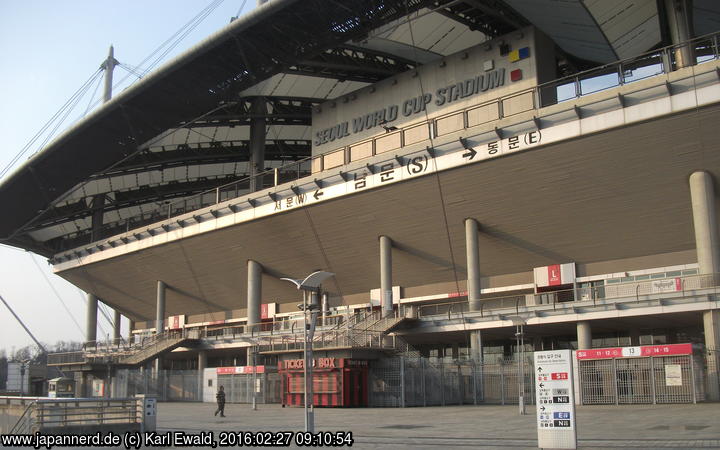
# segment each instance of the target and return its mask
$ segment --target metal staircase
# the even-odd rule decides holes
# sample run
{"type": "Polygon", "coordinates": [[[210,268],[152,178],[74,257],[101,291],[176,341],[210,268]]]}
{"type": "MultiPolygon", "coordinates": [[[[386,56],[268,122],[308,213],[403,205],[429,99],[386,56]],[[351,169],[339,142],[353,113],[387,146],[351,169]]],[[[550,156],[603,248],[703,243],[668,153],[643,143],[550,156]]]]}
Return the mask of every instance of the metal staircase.
{"type": "Polygon", "coordinates": [[[128,348],[121,352],[105,352],[99,351],[84,354],[87,362],[92,363],[112,362],[113,364],[125,366],[137,366],[155,358],[160,355],[181,346],[190,346],[196,344],[199,339],[199,330],[183,330],[179,331],[169,331],[146,338],[138,345],[128,348]]]}

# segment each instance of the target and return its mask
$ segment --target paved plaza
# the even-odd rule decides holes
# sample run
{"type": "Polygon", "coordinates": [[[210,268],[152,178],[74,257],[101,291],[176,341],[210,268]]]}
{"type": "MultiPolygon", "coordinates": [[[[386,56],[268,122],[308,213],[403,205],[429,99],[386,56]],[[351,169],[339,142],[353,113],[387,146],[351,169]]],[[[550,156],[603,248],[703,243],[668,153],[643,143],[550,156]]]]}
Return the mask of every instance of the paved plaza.
{"type": "MultiPolygon", "coordinates": [[[[446,448],[485,448],[510,449],[537,448],[536,419],[534,407],[529,405],[524,416],[519,415],[517,406],[456,406],[452,407],[396,408],[316,409],[316,427],[318,431],[352,431],[355,442],[352,448],[412,448],[417,449],[446,448]]],[[[578,408],[578,447],[590,449],[615,448],[650,449],[661,448],[691,449],[696,448],[720,448],[720,404],[709,403],[694,405],[582,406],[578,408]]],[[[158,414],[158,431],[183,430],[188,432],[213,431],[216,437],[222,431],[299,431],[303,429],[304,417],[302,408],[283,408],[278,405],[258,405],[257,412],[244,404],[227,404],[225,419],[213,416],[215,404],[183,403],[160,403],[158,414]]]]}

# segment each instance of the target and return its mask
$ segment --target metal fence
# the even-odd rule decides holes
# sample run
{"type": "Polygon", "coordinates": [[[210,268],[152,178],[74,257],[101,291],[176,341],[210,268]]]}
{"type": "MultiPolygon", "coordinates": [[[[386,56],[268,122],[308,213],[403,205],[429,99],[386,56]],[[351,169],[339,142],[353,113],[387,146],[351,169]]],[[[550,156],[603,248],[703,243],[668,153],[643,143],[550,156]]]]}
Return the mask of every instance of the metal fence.
{"type": "Polygon", "coordinates": [[[158,373],[152,370],[134,369],[118,369],[112,380],[114,395],[131,397],[137,394],[143,394],[154,397],[161,401],[202,401],[200,389],[198,370],[162,370],[158,373]]]}
{"type": "Polygon", "coordinates": [[[51,430],[57,431],[73,427],[85,427],[89,429],[119,425],[138,426],[143,422],[143,398],[95,399],[57,399],[37,398],[29,403],[22,414],[12,428],[3,432],[13,434],[30,434],[40,431],[47,433],[51,430]]]}
{"type": "Polygon", "coordinates": [[[472,360],[443,360],[427,358],[409,358],[401,357],[375,361],[370,368],[369,379],[369,406],[381,407],[437,406],[471,404],[517,404],[520,391],[524,391],[525,403],[534,403],[534,380],[531,360],[525,360],[524,390],[518,376],[518,360],[509,359],[490,364],[479,364],[472,360]]]}
{"type": "Polygon", "coordinates": [[[281,383],[280,374],[276,373],[261,373],[257,374],[236,374],[218,375],[218,385],[225,386],[226,398],[227,403],[253,403],[253,389],[255,396],[255,401],[260,404],[280,403],[281,397],[281,383]]]}
{"type": "Polygon", "coordinates": [[[591,301],[595,304],[600,304],[619,299],[628,299],[632,301],[639,301],[646,300],[654,296],[676,296],[697,295],[695,291],[702,289],[712,289],[715,294],[720,293],[720,273],[687,275],[621,283],[606,284],[599,286],[556,291],[536,294],[532,293],[484,298],[480,299],[480,308],[476,311],[470,311],[467,299],[451,302],[424,304],[417,306],[417,317],[445,316],[449,319],[456,318],[461,318],[469,314],[484,316],[495,310],[508,309],[514,309],[518,312],[527,311],[528,307],[546,305],[558,308],[568,305],[575,301],[580,302],[587,302],[591,301]]]}
{"type": "Polygon", "coordinates": [[[648,404],[693,403],[704,400],[704,388],[703,371],[698,361],[693,355],[607,359],[597,360],[581,360],[578,367],[581,402],[587,405],[614,404],[648,404]]]}

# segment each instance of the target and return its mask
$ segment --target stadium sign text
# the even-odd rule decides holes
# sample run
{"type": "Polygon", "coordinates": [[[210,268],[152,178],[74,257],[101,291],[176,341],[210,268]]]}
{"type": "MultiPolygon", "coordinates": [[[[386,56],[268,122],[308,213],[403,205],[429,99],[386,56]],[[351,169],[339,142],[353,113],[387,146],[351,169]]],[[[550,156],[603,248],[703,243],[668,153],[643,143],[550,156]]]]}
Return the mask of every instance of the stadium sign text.
{"type": "Polygon", "coordinates": [[[399,104],[390,105],[383,108],[354,118],[316,132],[314,145],[319,146],[381,125],[385,125],[396,120],[401,113],[403,117],[409,117],[426,111],[429,104],[433,103],[438,107],[503,86],[505,79],[505,68],[499,68],[478,76],[471,78],[439,88],[434,93],[428,93],[405,100],[399,104]]]}

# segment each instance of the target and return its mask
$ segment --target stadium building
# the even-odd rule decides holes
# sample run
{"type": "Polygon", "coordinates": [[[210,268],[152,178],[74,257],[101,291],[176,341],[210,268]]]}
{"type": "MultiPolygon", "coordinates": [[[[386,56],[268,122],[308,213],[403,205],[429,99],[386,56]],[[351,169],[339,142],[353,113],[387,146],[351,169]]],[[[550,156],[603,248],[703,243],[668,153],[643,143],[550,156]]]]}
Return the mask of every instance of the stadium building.
{"type": "Polygon", "coordinates": [[[529,0],[390,0],[359,2],[272,0],[239,19],[115,97],[34,156],[0,185],[0,205],[12,213],[0,223],[2,242],[46,256],[57,274],[88,293],[87,344],[83,352],[50,355],[49,363],[76,373],[80,395],[123,395],[151,391],[166,399],[212,399],[218,383],[229,387],[229,400],[301,403],[305,316],[314,322],[315,405],[336,406],[517,402],[522,393],[532,396],[532,350],[575,349],[578,399],[585,404],[670,403],[720,400],[718,373],[720,256],[717,185],[720,163],[715,127],[720,117],[719,5],[710,0],[573,1],[529,0]],[[98,300],[131,320],[127,340],[117,326],[110,342],[96,336],[98,300]],[[301,290],[284,278],[300,280],[319,270],[331,273],[317,289],[301,290]]]}

